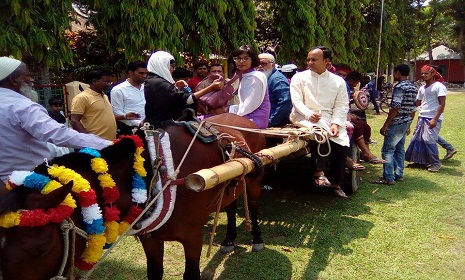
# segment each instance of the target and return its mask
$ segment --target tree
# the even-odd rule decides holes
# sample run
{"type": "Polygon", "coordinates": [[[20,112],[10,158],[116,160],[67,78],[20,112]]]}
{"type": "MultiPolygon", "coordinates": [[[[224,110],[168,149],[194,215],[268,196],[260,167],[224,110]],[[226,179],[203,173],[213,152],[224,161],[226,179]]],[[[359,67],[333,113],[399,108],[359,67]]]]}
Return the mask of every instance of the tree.
{"type": "Polygon", "coordinates": [[[55,1],[45,0],[37,0],[33,1],[21,0],[5,0],[0,6],[0,55],[11,55],[19,59],[31,57],[42,66],[48,68],[58,68],[67,62],[71,62],[73,55],[69,47],[68,43],[63,35],[70,26],[70,16],[72,12],[71,0],[59,0],[55,1]]]}
{"type": "Polygon", "coordinates": [[[445,3],[446,10],[446,14],[453,19],[452,29],[452,33],[454,37],[455,43],[454,45],[461,54],[462,59],[465,63],[465,6],[462,0],[446,0],[445,3]]]}
{"type": "Polygon", "coordinates": [[[446,4],[440,0],[431,0],[428,6],[424,8],[423,13],[424,19],[423,23],[426,28],[426,45],[428,50],[430,63],[433,63],[432,49],[439,44],[445,42],[443,41],[448,41],[448,35],[450,31],[450,19],[445,12],[446,4]]]}
{"type": "Polygon", "coordinates": [[[228,52],[242,44],[252,44],[255,25],[255,11],[252,1],[228,0],[180,1],[173,0],[125,1],[109,2],[105,0],[98,0],[94,1],[82,0],[81,4],[94,11],[89,20],[98,32],[98,36],[107,42],[110,54],[122,51],[125,55],[127,61],[137,59],[143,55],[159,49],[167,50],[176,56],[181,52],[189,56],[196,57],[202,55],[206,56],[212,52],[228,52]]]}

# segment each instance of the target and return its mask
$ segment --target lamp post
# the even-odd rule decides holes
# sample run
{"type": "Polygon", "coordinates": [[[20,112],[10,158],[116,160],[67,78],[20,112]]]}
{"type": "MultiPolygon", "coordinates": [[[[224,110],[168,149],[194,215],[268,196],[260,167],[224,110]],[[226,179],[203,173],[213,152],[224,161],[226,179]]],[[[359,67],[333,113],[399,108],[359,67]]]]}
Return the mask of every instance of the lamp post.
{"type": "Polygon", "coordinates": [[[375,76],[375,83],[377,83],[378,79],[380,63],[381,48],[382,38],[383,21],[384,7],[384,0],[381,0],[381,10],[380,23],[379,34],[378,51],[377,64],[375,76]]]}

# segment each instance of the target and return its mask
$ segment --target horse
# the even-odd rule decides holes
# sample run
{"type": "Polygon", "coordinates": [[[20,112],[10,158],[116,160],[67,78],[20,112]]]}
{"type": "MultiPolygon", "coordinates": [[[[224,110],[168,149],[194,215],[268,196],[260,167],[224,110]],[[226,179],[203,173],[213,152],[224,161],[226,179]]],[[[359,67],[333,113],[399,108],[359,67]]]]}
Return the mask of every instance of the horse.
{"type": "MultiPolygon", "coordinates": [[[[258,200],[263,172],[245,175],[245,180],[233,180],[201,192],[195,192],[184,186],[182,180],[177,180],[177,194],[171,217],[157,230],[137,236],[141,243],[147,259],[147,279],[163,279],[163,267],[164,241],[177,241],[182,244],[185,256],[185,264],[184,279],[200,279],[200,270],[199,266],[202,244],[203,227],[212,211],[216,211],[221,200],[221,207],[226,209],[228,221],[226,236],[221,243],[221,251],[228,251],[234,247],[234,240],[237,234],[235,216],[237,198],[243,194],[244,189],[242,185],[245,181],[251,220],[253,251],[263,250],[263,242],[257,216],[258,210],[258,200]],[[218,199],[222,191],[222,200],[218,199]]],[[[55,222],[43,226],[0,228],[1,245],[0,250],[1,268],[4,280],[19,279],[42,280],[56,276],[59,270],[64,250],[62,230],[59,223],[55,222]]],[[[161,124],[163,131],[169,134],[170,143],[174,165],[178,166],[186,151],[188,152],[176,178],[182,178],[203,168],[208,168],[221,164],[225,161],[225,154],[218,142],[204,143],[196,140],[188,150],[193,136],[185,127],[172,122],[161,124]]],[[[136,146],[131,139],[124,139],[100,151],[101,156],[108,163],[108,171],[118,188],[120,196],[115,205],[121,213],[121,217],[128,213],[134,204],[131,200],[131,184],[136,146]]],[[[5,213],[22,209],[29,210],[54,208],[63,201],[71,191],[73,182],[68,183],[47,194],[40,193],[36,190],[17,188],[0,197],[0,216],[5,213]]],[[[99,184],[98,174],[91,167],[92,156],[85,153],[72,153],[53,159],[51,163],[38,165],[33,171],[40,174],[47,174],[47,169],[52,165],[64,166],[77,172],[89,182],[97,197],[98,204],[104,209],[105,200],[99,184]]],[[[213,125],[219,132],[231,136],[235,142],[243,142],[243,147],[254,154],[265,147],[265,140],[263,136],[252,132],[238,130],[228,127],[213,125]]],[[[257,128],[252,122],[242,117],[232,114],[224,114],[211,117],[207,121],[224,125],[231,125],[247,128],[257,128]]],[[[147,175],[145,182],[149,185],[153,173],[149,154],[145,149],[141,156],[145,159],[144,165],[147,175]]],[[[79,257],[86,248],[86,239],[76,236],[74,259],[79,257]]],[[[70,218],[77,227],[83,228],[83,220],[79,205],[70,218]]],[[[65,268],[72,267],[70,255],[65,268]]]]}

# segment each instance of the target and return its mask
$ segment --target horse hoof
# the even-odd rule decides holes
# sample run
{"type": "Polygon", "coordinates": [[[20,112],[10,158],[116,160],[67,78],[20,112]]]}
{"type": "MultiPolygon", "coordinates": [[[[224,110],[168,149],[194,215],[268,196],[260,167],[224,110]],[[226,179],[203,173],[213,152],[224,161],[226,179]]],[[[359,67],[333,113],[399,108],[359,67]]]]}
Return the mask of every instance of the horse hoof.
{"type": "Polygon", "coordinates": [[[264,243],[259,243],[261,244],[253,244],[252,247],[252,252],[259,252],[264,250],[264,243]]]}
{"type": "Polygon", "coordinates": [[[220,249],[220,253],[225,254],[232,252],[234,249],[234,245],[229,245],[231,246],[221,246],[220,249]]]}

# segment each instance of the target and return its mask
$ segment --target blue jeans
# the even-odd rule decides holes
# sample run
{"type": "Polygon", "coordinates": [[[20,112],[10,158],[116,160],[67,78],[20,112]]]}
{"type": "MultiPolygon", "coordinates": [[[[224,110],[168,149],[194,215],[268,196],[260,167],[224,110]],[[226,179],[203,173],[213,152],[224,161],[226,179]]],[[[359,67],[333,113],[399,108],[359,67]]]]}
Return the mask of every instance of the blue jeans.
{"type": "Polygon", "coordinates": [[[385,181],[390,182],[394,182],[395,180],[403,177],[404,164],[405,158],[405,150],[404,146],[406,138],[407,132],[410,126],[410,122],[402,124],[394,125],[390,125],[387,129],[382,148],[382,157],[386,162],[383,166],[383,177],[385,181]]]}
{"type": "Polygon", "coordinates": [[[377,114],[381,113],[379,111],[379,107],[377,102],[378,96],[378,91],[376,90],[372,90],[374,91],[370,91],[370,100],[374,106],[374,108],[377,114]]]}
{"type": "Polygon", "coordinates": [[[437,144],[440,145],[440,146],[448,151],[454,150],[454,147],[444,139],[440,136],[438,138],[437,144]]]}

